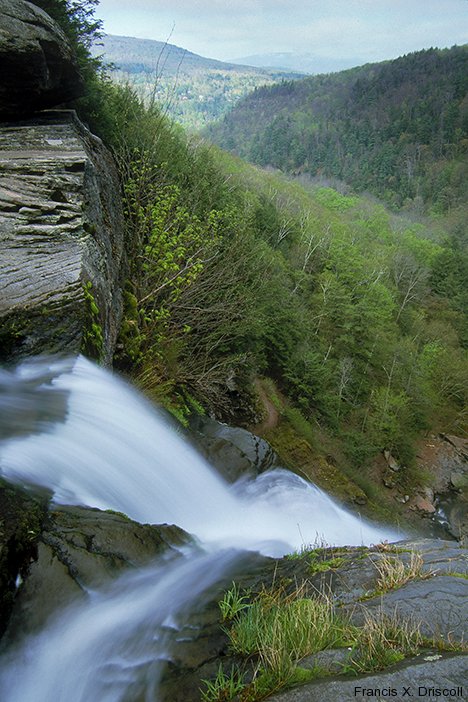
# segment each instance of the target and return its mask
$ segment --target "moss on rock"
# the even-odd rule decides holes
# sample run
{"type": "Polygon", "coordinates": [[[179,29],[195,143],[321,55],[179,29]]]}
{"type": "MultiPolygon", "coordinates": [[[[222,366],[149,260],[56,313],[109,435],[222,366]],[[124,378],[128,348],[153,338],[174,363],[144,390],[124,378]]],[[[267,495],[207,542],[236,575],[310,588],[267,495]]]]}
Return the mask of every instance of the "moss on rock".
{"type": "Polygon", "coordinates": [[[283,417],[277,427],[269,432],[265,436],[287,468],[313,482],[318,486],[339,499],[349,503],[366,504],[367,498],[363,490],[354,483],[335,466],[330,463],[313,449],[309,442],[296,431],[287,419],[283,417]]]}
{"type": "Polygon", "coordinates": [[[42,528],[46,513],[44,501],[32,497],[24,491],[0,479],[0,631],[0,637],[6,628],[13,604],[17,587],[18,577],[25,579],[28,572],[30,564],[37,556],[37,544],[42,528]]]}

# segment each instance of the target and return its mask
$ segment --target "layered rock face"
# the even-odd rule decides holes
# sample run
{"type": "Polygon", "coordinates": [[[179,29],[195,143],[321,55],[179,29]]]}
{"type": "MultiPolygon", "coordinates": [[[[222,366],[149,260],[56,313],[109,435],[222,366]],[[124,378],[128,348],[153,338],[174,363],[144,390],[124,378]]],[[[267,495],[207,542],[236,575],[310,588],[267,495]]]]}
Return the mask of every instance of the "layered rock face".
{"type": "Polygon", "coordinates": [[[65,36],[56,23],[44,12],[33,4],[19,0],[0,0],[0,118],[29,114],[36,110],[54,106],[82,95],[83,86],[77,63],[65,36]]]}
{"type": "Polygon", "coordinates": [[[99,140],[88,132],[70,110],[44,113],[33,120],[7,124],[0,128],[0,239],[1,243],[0,272],[2,287],[0,302],[0,355],[2,361],[40,353],[78,353],[82,350],[108,364],[111,360],[121,314],[121,268],[123,253],[123,221],[118,177],[112,158],[99,140]]]}
{"type": "Polygon", "coordinates": [[[123,252],[123,221],[118,176],[112,159],[100,140],[90,134],[71,111],[37,112],[69,101],[83,93],[83,84],[72,48],[59,26],[41,9],[23,0],[0,0],[0,121],[0,219],[0,362],[40,353],[84,353],[106,364],[111,362],[121,314],[121,267],[123,252]]]}

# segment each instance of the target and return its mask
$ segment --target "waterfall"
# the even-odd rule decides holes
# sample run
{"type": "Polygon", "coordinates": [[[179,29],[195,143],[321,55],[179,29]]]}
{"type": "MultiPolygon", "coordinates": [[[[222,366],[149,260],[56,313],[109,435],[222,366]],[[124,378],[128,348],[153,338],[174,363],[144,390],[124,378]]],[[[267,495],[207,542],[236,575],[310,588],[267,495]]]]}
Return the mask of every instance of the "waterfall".
{"type": "Polygon", "coordinates": [[[286,470],[273,470],[232,487],[222,480],[166,418],[121,379],[81,358],[76,360],[34,359],[0,374],[0,473],[10,481],[44,486],[53,492],[55,502],[118,510],[140,522],[176,524],[197,536],[206,553],[194,553],[164,569],[158,563],[120,578],[107,590],[88,593],[88,601],[59,614],[39,636],[31,637],[20,651],[5,656],[0,674],[4,702],[125,702],[136,699],[156,700],[159,661],[168,657],[168,622],[199,599],[205,590],[218,580],[239,555],[240,549],[257,550],[275,557],[319,540],[334,545],[360,545],[401,538],[399,534],[376,527],[343,509],[318,488],[286,470]],[[141,662],[154,661],[146,670],[142,681],[141,662]],[[135,692],[140,684],[146,692],[135,692]]]}
{"type": "Polygon", "coordinates": [[[201,555],[188,553],[182,562],[164,566],[155,564],[136,572],[131,572],[120,578],[109,588],[101,592],[89,594],[88,602],[70,607],[54,619],[39,635],[30,637],[23,649],[6,655],[0,667],[0,686],[3,702],[134,702],[140,700],[155,702],[162,664],[170,658],[171,645],[177,642],[178,620],[203,594],[208,587],[221,578],[240,556],[233,550],[201,555]]]}

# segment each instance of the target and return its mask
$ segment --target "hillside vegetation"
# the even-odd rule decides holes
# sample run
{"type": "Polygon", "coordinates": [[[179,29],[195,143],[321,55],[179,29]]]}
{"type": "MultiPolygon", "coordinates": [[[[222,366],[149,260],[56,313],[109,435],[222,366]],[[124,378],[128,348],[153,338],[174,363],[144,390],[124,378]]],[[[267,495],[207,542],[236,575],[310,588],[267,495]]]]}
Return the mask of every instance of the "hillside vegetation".
{"type": "Polygon", "coordinates": [[[445,212],[466,202],[468,191],[467,165],[468,133],[468,45],[445,50],[430,49],[378,64],[372,64],[335,74],[321,75],[256,90],[235,107],[221,123],[210,128],[209,136],[223,147],[262,166],[271,165],[284,171],[337,178],[350,184],[357,191],[369,191],[398,207],[413,205],[421,211],[426,204],[435,213],[445,212]]]}
{"type": "MultiPolygon", "coordinates": [[[[112,89],[112,114],[117,116],[112,138],[125,178],[125,192],[133,268],[127,284],[127,313],[121,340],[120,366],[137,376],[145,389],[173,410],[183,414],[200,405],[229,421],[252,422],[257,412],[253,382],[260,375],[273,381],[272,397],[285,396],[295,422],[314,444],[323,431],[333,436],[352,464],[364,468],[381,449],[389,449],[406,467],[399,480],[410,481],[414,442],[419,432],[438,428],[462,433],[467,421],[468,361],[462,342],[467,337],[464,317],[447,298],[445,266],[451,261],[447,237],[441,224],[417,223],[390,214],[383,206],[324,187],[308,190],[275,174],[267,174],[198,141],[190,141],[155,109],[148,112],[128,90],[112,89]]],[[[463,296],[468,279],[466,270],[450,281],[455,295],[463,296]]]]}
{"type": "Polygon", "coordinates": [[[468,399],[467,261],[445,229],[450,219],[426,219],[419,222],[395,214],[363,197],[343,194],[330,187],[304,187],[280,175],[265,172],[195,138],[190,138],[154,105],[147,107],[130,87],[118,87],[94,74],[87,96],[75,106],[114,152],[120,170],[127,229],[128,275],[125,288],[125,313],[115,363],[148,393],[184,421],[191,411],[206,411],[228,421],[246,425],[258,422],[264,410],[257,394],[258,382],[282,416],[282,427],[289,427],[319,454],[326,450],[352,468],[352,477],[372,497],[371,460],[385,448],[404,466],[395,478],[403,488],[424,478],[413,473],[414,445],[421,432],[439,430],[461,433],[466,430],[468,399]]]}

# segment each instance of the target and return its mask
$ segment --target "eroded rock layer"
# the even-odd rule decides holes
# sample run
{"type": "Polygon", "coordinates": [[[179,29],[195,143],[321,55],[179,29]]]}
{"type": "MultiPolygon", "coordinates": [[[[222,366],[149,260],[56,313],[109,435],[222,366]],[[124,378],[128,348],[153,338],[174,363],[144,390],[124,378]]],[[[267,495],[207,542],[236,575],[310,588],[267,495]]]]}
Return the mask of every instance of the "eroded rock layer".
{"type": "Polygon", "coordinates": [[[121,268],[123,252],[123,221],[117,173],[110,155],[97,138],[91,135],[70,110],[42,113],[41,118],[0,127],[0,275],[1,285],[0,308],[0,353],[2,360],[40,353],[77,353],[81,350],[108,363],[111,359],[121,314],[121,268]]]}

